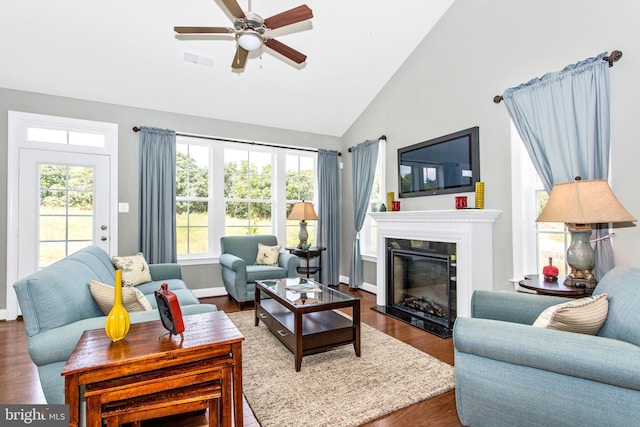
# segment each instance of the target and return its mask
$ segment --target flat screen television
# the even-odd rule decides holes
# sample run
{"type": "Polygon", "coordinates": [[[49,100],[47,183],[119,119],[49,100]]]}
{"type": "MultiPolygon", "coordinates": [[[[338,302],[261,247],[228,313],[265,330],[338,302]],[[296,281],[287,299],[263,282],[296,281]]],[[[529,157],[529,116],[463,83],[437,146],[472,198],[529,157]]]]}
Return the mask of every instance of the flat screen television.
{"type": "Polygon", "coordinates": [[[480,180],[479,145],[479,129],[477,126],[403,148],[398,149],[399,197],[403,198],[475,191],[475,183],[480,180]]]}

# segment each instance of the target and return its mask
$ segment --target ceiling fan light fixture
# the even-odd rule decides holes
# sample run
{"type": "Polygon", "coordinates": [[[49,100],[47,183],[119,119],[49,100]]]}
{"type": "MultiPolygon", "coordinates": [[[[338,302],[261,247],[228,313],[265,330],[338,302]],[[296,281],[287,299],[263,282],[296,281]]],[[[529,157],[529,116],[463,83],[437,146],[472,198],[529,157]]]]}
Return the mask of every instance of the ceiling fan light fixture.
{"type": "Polygon", "coordinates": [[[263,40],[261,36],[255,32],[251,31],[246,31],[242,33],[237,37],[238,44],[244,49],[248,51],[252,51],[262,48],[263,40]]]}

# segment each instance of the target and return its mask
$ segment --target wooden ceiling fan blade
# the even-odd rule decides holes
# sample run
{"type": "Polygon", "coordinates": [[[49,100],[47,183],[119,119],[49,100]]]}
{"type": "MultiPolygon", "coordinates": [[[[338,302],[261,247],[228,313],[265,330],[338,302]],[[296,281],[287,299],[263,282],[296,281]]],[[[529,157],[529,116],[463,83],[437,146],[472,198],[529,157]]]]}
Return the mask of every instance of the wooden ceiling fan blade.
{"type": "Polygon", "coordinates": [[[263,24],[270,29],[275,29],[313,18],[312,10],[306,5],[302,5],[297,7],[265,19],[263,24]]]}
{"type": "Polygon", "coordinates": [[[231,28],[223,27],[192,27],[178,26],[174,27],[174,31],[179,34],[201,34],[222,33],[232,33],[235,31],[231,28]]]}
{"type": "Polygon", "coordinates": [[[296,50],[282,43],[275,39],[270,39],[265,42],[265,46],[269,48],[291,60],[296,63],[300,64],[306,61],[307,56],[296,50]]]}
{"type": "Polygon", "coordinates": [[[235,69],[243,69],[245,66],[247,59],[248,55],[248,51],[244,49],[240,46],[238,44],[235,56],[232,63],[232,68],[235,69]]]}
{"type": "Polygon", "coordinates": [[[246,16],[244,12],[237,2],[236,0],[222,0],[222,2],[230,13],[235,17],[238,18],[245,18],[246,16]]]}

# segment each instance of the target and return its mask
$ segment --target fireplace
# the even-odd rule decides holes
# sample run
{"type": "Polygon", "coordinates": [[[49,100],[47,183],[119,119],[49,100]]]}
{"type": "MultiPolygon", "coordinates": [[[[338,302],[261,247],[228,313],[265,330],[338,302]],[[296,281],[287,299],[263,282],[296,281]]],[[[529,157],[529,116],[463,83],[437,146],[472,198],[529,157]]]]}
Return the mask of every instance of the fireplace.
{"type": "Polygon", "coordinates": [[[395,239],[386,239],[387,255],[385,261],[387,265],[386,292],[387,305],[374,307],[375,310],[391,316],[444,338],[450,337],[457,310],[456,289],[456,243],[395,239]]]}
{"type": "MultiPolygon", "coordinates": [[[[377,294],[377,307],[391,307],[393,298],[387,292],[387,279],[389,272],[386,260],[391,240],[410,242],[421,241],[430,243],[421,245],[413,244],[413,249],[420,245],[424,251],[449,255],[450,271],[451,278],[455,278],[455,303],[451,301],[452,321],[457,317],[469,317],[471,312],[471,298],[475,290],[493,290],[493,224],[500,215],[502,211],[483,209],[462,209],[457,210],[404,211],[369,213],[377,224],[377,263],[376,286],[371,290],[377,294]],[[454,246],[441,250],[446,244],[454,246]],[[450,257],[455,253],[455,258],[450,257]]],[[[446,325],[437,325],[444,322],[426,322],[421,319],[407,317],[409,323],[428,329],[434,324],[439,328],[446,325]]]]}

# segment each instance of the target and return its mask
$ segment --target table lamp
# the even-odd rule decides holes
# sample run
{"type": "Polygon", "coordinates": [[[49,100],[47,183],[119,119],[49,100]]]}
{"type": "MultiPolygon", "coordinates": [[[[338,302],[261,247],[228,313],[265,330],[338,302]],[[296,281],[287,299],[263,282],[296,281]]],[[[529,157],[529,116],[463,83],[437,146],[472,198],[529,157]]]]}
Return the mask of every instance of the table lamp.
{"type": "Polygon", "coordinates": [[[570,274],[568,274],[564,283],[569,286],[593,288],[598,284],[592,272],[595,265],[595,254],[589,239],[593,228],[593,224],[604,223],[616,223],[637,221],[621,204],[613,193],[606,180],[582,180],[577,176],[574,181],[554,185],[546,205],[535,222],[561,222],[566,224],[571,236],[571,243],[567,251],[566,260],[570,268],[570,274]]]}
{"type": "Polygon", "coordinates": [[[319,220],[315,211],[314,212],[313,203],[303,201],[295,203],[293,207],[291,212],[288,217],[289,220],[300,220],[299,243],[298,248],[303,248],[306,244],[308,237],[306,220],[319,220]]]}

